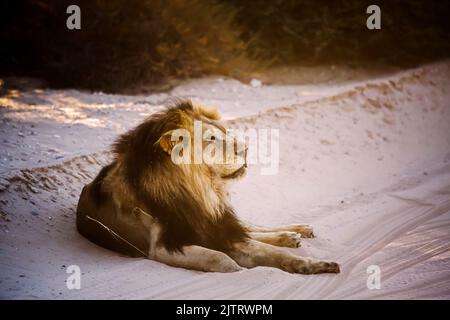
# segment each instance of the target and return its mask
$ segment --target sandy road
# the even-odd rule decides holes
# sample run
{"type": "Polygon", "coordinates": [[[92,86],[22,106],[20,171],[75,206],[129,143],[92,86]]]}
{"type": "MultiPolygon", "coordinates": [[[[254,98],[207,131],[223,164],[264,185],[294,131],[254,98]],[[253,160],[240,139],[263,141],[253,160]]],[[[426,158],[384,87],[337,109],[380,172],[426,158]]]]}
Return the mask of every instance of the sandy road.
{"type": "Polygon", "coordinates": [[[0,185],[0,298],[114,298],[118,299],[151,298],[333,299],[372,298],[450,299],[450,63],[443,62],[382,78],[333,86],[265,86],[254,88],[229,80],[202,80],[175,88],[171,93],[142,97],[89,94],[71,90],[45,90],[41,92],[24,92],[15,97],[0,97],[2,120],[1,129],[3,142],[0,185]],[[262,177],[259,165],[251,166],[247,177],[233,186],[231,192],[232,203],[242,218],[257,224],[268,225],[306,222],[314,226],[317,239],[303,239],[301,248],[291,250],[301,255],[338,261],[342,266],[342,274],[309,276],[288,274],[279,270],[262,267],[231,274],[209,274],[174,268],[152,261],[122,257],[92,244],[76,233],[75,226],[75,206],[82,186],[91,180],[109,159],[104,147],[116,136],[161,106],[171,95],[184,96],[219,105],[231,127],[280,129],[280,160],[278,174],[262,177]],[[78,264],[83,272],[81,290],[68,290],[65,284],[67,265],[78,264]],[[366,284],[369,265],[378,265],[381,271],[381,290],[369,290],[366,284]]]}

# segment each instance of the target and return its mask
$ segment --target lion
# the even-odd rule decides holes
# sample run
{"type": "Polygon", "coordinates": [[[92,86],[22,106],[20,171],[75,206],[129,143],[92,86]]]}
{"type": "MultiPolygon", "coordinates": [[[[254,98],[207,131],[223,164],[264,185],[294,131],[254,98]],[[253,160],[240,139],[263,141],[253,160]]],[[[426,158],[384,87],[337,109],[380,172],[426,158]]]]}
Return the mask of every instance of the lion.
{"type": "Polygon", "coordinates": [[[77,229],[81,235],[101,246],[129,256],[145,257],[172,266],[208,272],[233,272],[259,266],[273,267],[292,273],[311,274],[340,272],[339,265],[334,262],[318,261],[297,256],[280,247],[299,247],[301,237],[314,237],[311,226],[298,224],[273,228],[263,228],[244,223],[238,219],[228,199],[227,187],[228,183],[244,175],[247,167],[245,143],[234,138],[234,152],[231,160],[226,159],[221,163],[174,163],[172,151],[180,141],[173,139],[175,130],[182,129],[192,134],[194,121],[203,123],[202,132],[215,132],[209,141],[226,137],[226,128],[219,122],[220,116],[217,109],[193,104],[190,100],[180,100],[165,109],[150,116],[135,128],[120,136],[112,147],[113,161],[103,168],[92,182],[84,186],[77,207],[77,229]]]}

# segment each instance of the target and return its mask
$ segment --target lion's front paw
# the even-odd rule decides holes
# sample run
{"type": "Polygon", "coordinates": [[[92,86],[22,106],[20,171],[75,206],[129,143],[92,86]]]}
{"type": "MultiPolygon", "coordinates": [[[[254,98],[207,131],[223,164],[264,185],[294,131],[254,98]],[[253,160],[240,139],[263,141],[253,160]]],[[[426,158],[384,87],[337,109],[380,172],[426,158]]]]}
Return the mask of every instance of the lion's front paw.
{"type": "Polygon", "coordinates": [[[311,264],[311,273],[317,274],[320,273],[340,273],[340,267],[338,263],[334,262],[319,261],[311,264]]]}
{"type": "Polygon", "coordinates": [[[278,236],[277,243],[280,246],[286,247],[297,248],[301,246],[301,235],[296,232],[293,232],[287,231],[285,232],[280,232],[278,236]]]}
{"type": "Polygon", "coordinates": [[[289,231],[295,232],[301,234],[302,237],[305,238],[311,238],[315,237],[313,230],[313,229],[311,226],[307,225],[294,224],[294,225],[289,226],[289,231]]]}
{"type": "Polygon", "coordinates": [[[326,273],[340,273],[340,267],[338,263],[334,262],[321,262],[322,265],[320,267],[321,272],[326,273]]]}
{"type": "Polygon", "coordinates": [[[334,262],[316,261],[309,261],[299,260],[294,262],[290,268],[291,270],[288,269],[287,271],[296,273],[307,274],[333,273],[340,273],[340,269],[339,264],[334,262]]]}

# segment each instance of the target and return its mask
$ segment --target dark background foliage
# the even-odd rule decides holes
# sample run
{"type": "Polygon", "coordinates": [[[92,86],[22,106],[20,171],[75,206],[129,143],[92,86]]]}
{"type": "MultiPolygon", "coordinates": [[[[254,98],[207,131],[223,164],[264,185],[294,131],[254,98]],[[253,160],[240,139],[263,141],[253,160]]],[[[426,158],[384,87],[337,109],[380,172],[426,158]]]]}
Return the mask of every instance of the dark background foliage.
{"type": "Polygon", "coordinates": [[[2,0],[0,4],[0,76],[22,75],[39,77],[56,87],[74,87],[110,91],[118,91],[142,84],[158,84],[169,78],[183,78],[212,73],[237,76],[253,70],[275,65],[315,65],[338,64],[351,66],[378,65],[412,66],[420,63],[448,57],[450,53],[450,1],[443,0],[377,1],[347,0],[328,1],[322,0],[275,0],[271,1],[211,0],[71,0],[2,0]],[[366,28],[366,7],[371,4],[380,5],[382,13],[382,29],[371,31],[366,28]],[[71,4],[78,4],[81,9],[81,31],[71,31],[66,28],[66,7],[71,4]]]}

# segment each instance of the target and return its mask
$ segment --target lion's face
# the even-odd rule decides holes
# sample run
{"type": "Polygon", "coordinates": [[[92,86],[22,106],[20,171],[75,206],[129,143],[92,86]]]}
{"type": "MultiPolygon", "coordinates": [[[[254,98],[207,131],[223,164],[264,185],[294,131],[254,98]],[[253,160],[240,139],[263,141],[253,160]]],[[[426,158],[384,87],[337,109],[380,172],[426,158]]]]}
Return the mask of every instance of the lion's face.
{"type": "Polygon", "coordinates": [[[205,138],[203,142],[203,157],[211,157],[213,161],[207,161],[204,159],[208,168],[219,176],[224,179],[233,179],[241,177],[246,173],[247,163],[247,147],[244,142],[240,140],[229,132],[227,132],[226,128],[217,122],[203,123],[203,135],[205,138]]]}
{"type": "Polygon", "coordinates": [[[177,128],[166,131],[159,140],[160,146],[164,151],[170,155],[174,163],[183,166],[192,170],[192,165],[201,167],[215,176],[228,180],[238,178],[245,174],[247,166],[247,147],[244,142],[235,136],[218,121],[220,117],[216,109],[202,106],[193,106],[192,109],[184,110],[180,110],[178,119],[177,128]]]}

